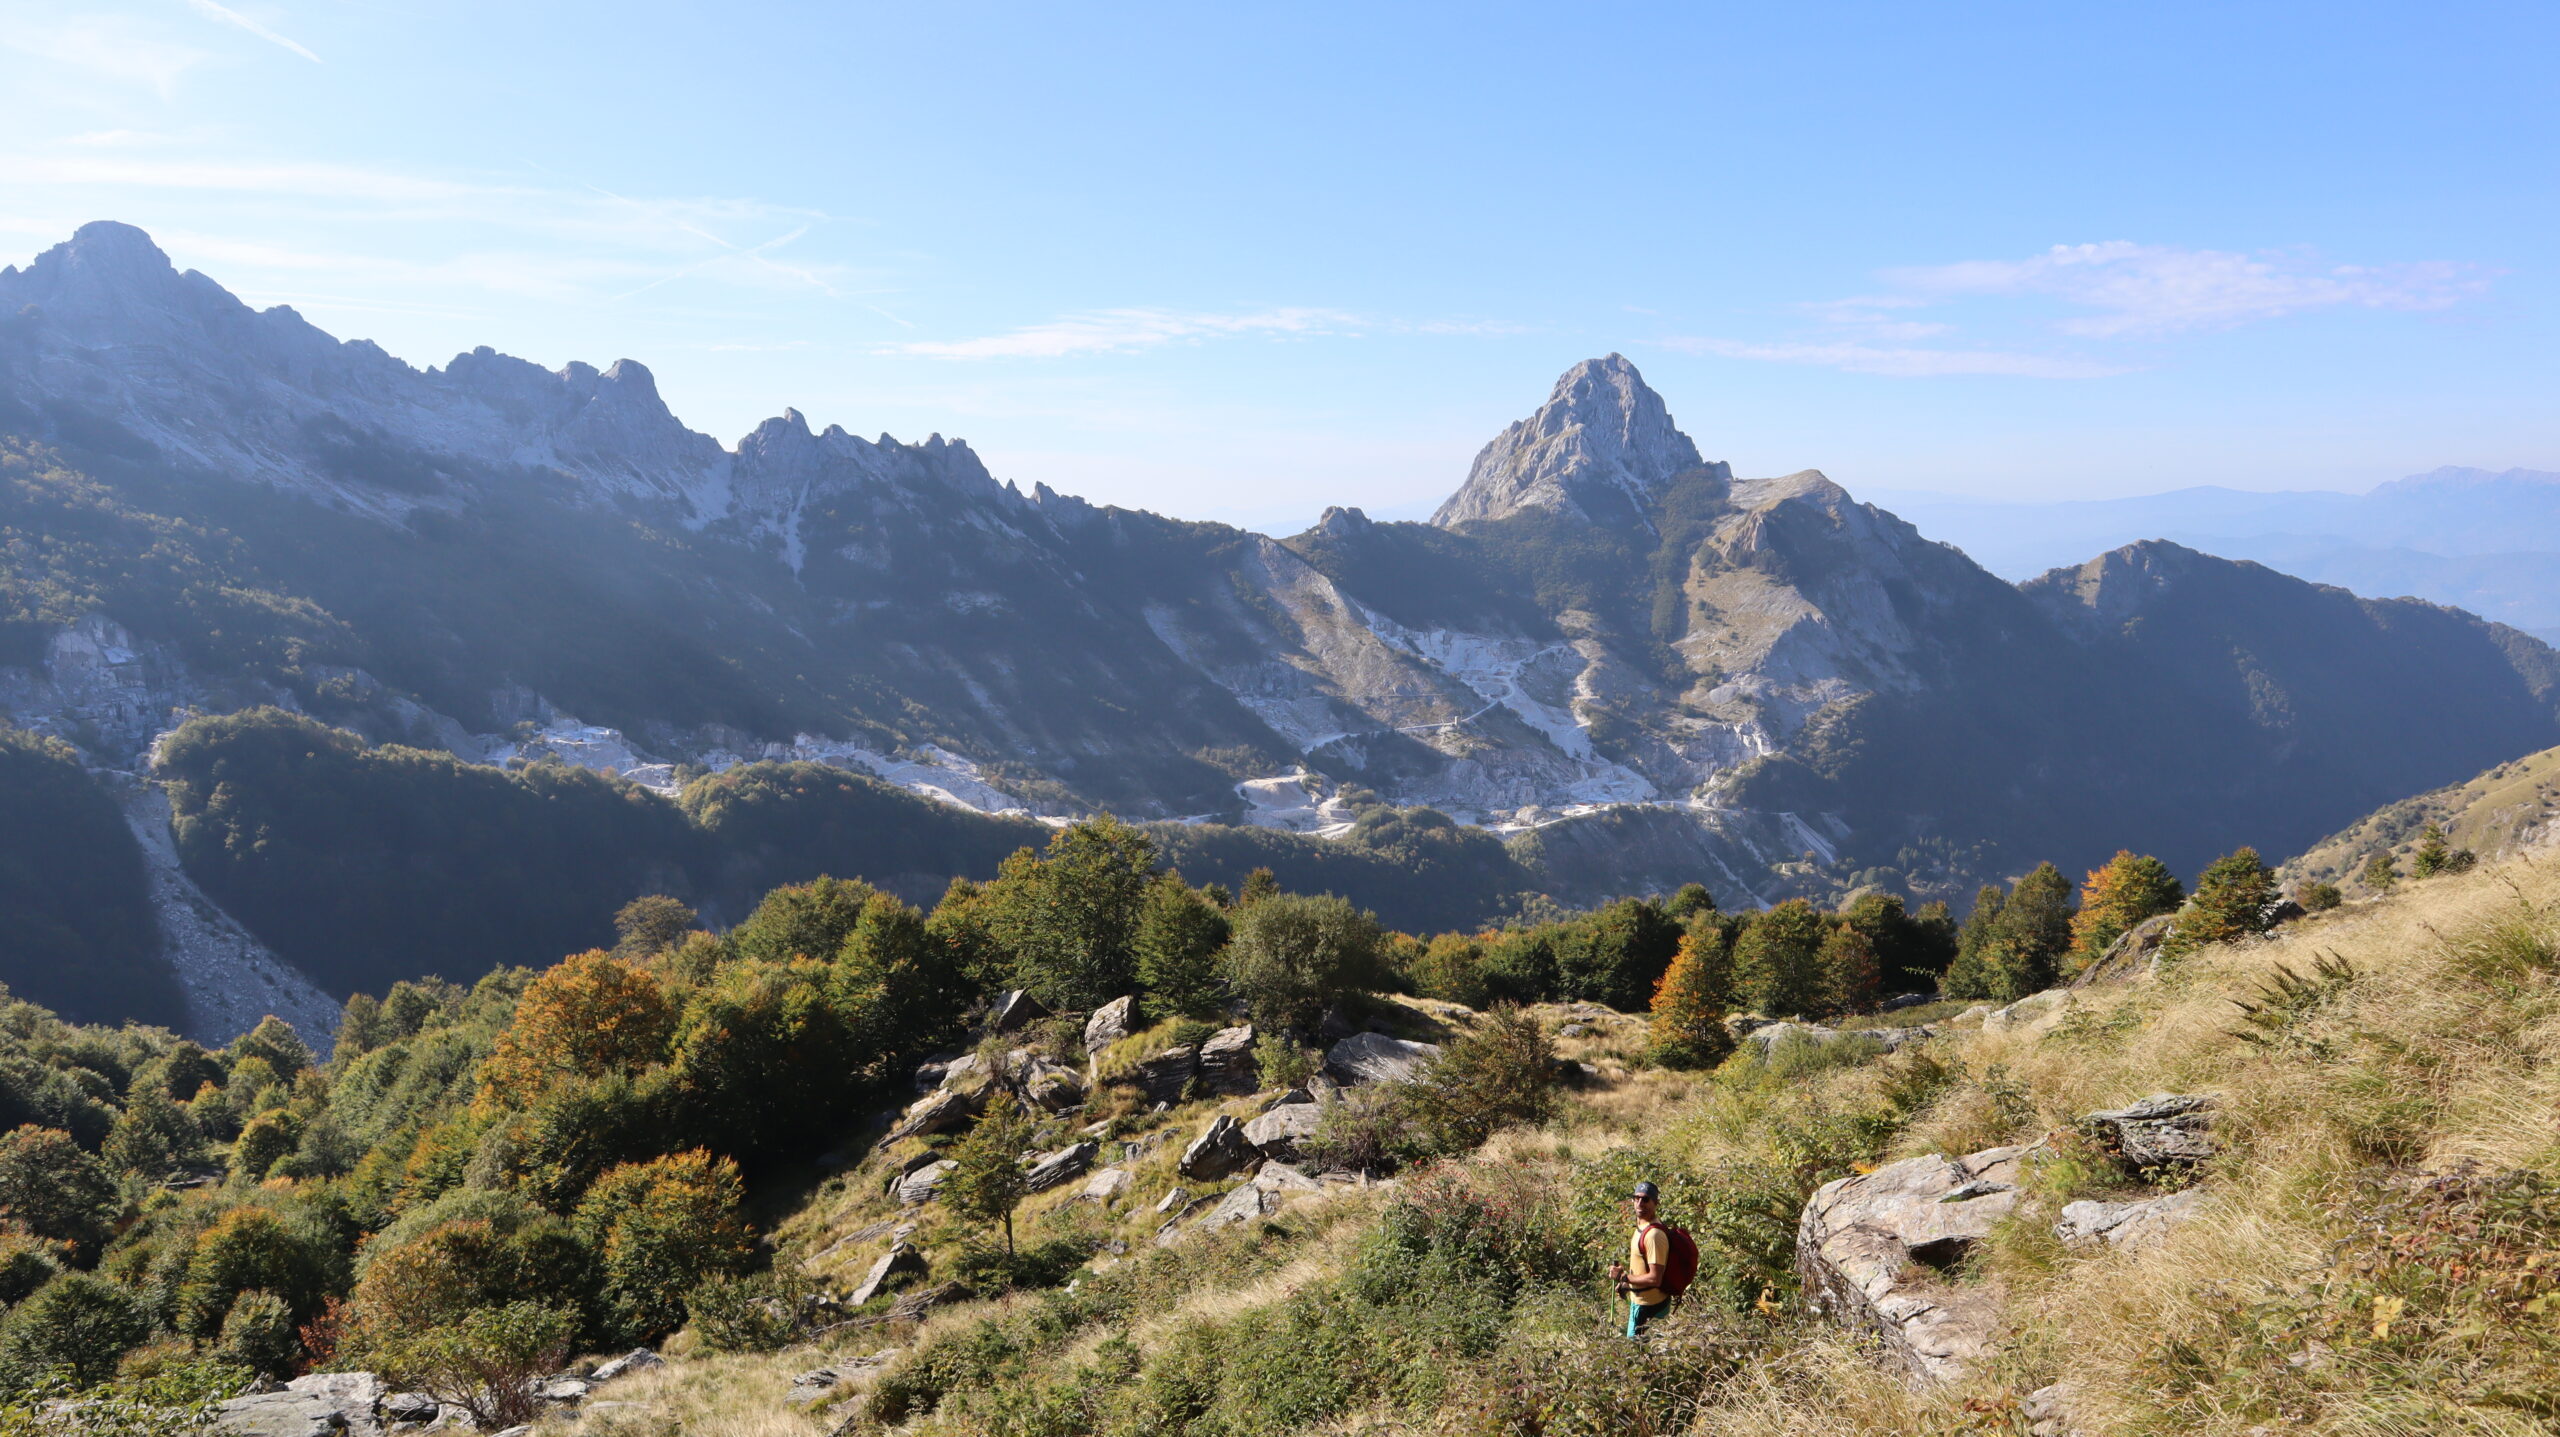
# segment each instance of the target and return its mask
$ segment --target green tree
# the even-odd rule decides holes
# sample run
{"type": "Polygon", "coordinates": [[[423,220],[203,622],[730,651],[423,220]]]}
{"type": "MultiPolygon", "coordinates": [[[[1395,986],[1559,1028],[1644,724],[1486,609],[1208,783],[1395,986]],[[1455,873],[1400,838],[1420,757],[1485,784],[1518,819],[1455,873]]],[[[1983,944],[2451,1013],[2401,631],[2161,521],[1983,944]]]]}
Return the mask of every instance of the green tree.
{"type": "Polygon", "coordinates": [[[229,1048],[236,1067],[241,1060],[262,1059],[278,1080],[289,1083],[313,1062],[313,1055],[289,1023],[269,1014],[251,1030],[235,1039],[229,1048]]]}
{"type": "Polygon", "coordinates": [[[1807,1017],[1823,1010],[1824,986],[1820,955],[1828,924],[1804,899],[1790,899],[1752,917],[1736,942],[1732,965],[1737,999],[1743,1007],[1769,1017],[1807,1017]]]}
{"type": "Polygon", "coordinates": [[[2373,855],[2361,871],[2360,880],[2367,887],[2377,892],[2386,891],[2396,883],[2400,877],[2395,856],[2386,849],[2373,855]]]}
{"type": "Polygon", "coordinates": [[[1677,951],[1683,934],[1681,924],[1660,906],[1646,899],[1623,898],[1560,927],[1556,947],[1557,975],[1562,992],[1567,996],[1601,1003],[1621,1011],[1632,1011],[1644,1004],[1677,951]]]}
{"type": "Polygon", "coordinates": [[[1011,955],[1015,981],[1053,1009],[1089,1008],[1132,991],[1137,976],[1134,940],[1153,873],[1155,848],[1145,833],[1106,815],[1057,831],[1043,853],[1024,848],[1007,858],[979,898],[984,922],[995,943],[1011,955]]]}
{"type": "Polygon", "coordinates": [[[123,1286],[87,1273],[70,1272],[60,1275],[0,1319],[0,1379],[15,1387],[48,1373],[65,1373],[76,1385],[90,1386],[112,1376],[122,1355],[148,1337],[152,1322],[136,1297],[123,1286]]]}
{"type": "Polygon", "coordinates": [[[2000,886],[1986,884],[1978,890],[1971,910],[1958,931],[1956,953],[1940,985],[1945,998],[1972,999],[1992,997],[1997,991],[1997,983],[1985,960],[1984,950],[1998,931],[1999,919],[2008,895],[2000,886]]]}
{"type": "Polygon", "coordinates": [[[107,1238],[119,1195],[112,1177],[97,1158],[82,1150],[69,1133],[28,1124],[0,1137],[0,1221],[14,1222],[35,1235],[66,1243],[82,1254],[93,1254],[107,1238]]]}
{"type": "Polygon", "coordinates": [[[242,1205],[223,1211],[189,1247],[175,1294],[173,1323],[182,1334],[202,1341],[214,1338],[241,1293],[265,1291],[284,1299],[297,1322],[316,1314],[331,1289],[341,1280],[335,1234],[307,1217],[297,1219],[266,1206],[242,1205]]]}
{"type": "Polygon", "coordinates": [[[139,1083],[103,1145],[101,1155],[111,1167],[156,1181],[203,1161],[207,1151],[203,1132],[188,1110],[171,1101],[158,1084],[139,1083]]]}
{"type": "Polygon", "coordinates": [[[213,1359],[275,1380],[291,1376],[301,1353],[292,1312],[284,1300],[273,1293],[254,1291],[241,1294],[224,1318],[212,1352],[213,1359]]]}
{"type": "Polygon", "coordinates": [[[1226,980],[1244,1000],[1257,1025],[1273,1034],[1310,1033],[1327,1007],[1355,993],[1372,991],[1384,976],[1380,959],[1382,935],[1374,916],[1334,896],[1283,895],[1262,900],[1238,912],[1224,964],[1226,980]]]}
{"type": "Polygon", "coordinates": [[[2198,879],[2194,896],[2181,912],[2164,951],[2179,953],[2269,931],[2268,911],[2277,896],[2274,875],[2253,848],[2243,847],[2211,864],[2198,879]]]}
{"type": "Polygon", "coordinates": [[[1008,1258],[1016,1253],[1012,1214],[1028,1192],[1026,1175],[1017,1159],[1034,1139],[1033,1125],[1009,1093],[997,1093],[965,1138],[948,1151],[957,1166],[945,1177],[942,1190],[951,1209],[962,1218],[981,1223],[1002,1222],[1008,1258]]]}
{"type": "MultiPolygon", "coordinates": [[[[1866,938],[1878,961],[1881,983],[1892,992],[1924,992],[1934,988],[1954,953],[1952,926],[1912,915],[1902,895],[1873,891],[1854,898],[1840,913],[1843,922],[1866,938]]],[[[1942,917],[1945,906],[1933,905],[1942,917]]]]}
{"type": "Polygon", "coordinates": [[[247,1122],[233,1145],[230,1170],[240,1180],[253,1183],[263,1180],[278,1163],[296,1150],[304,1138],[304,1121],[289,1109],[278,1107],[264,1112],[247,1122]]]}
{"type": "Polygon", "coordinates": [[[617,941],[614,952],[617,957],[634,960],[650,957],[673,948],[699,921],[695,910],[680,900],[664,894],[652,894],[633,899],[616,912],[613,920],[617,941]]]}
{"type": "Polygon", "coordinates": [[[823,876],[809,882],[776,888],[768,893],[753,912],[728,935],[740,958],[785,964],[795,958],[832,959],[859,921],[863,909],[876,892],[869,884],[823,876]]]}
{"type": "Polygon", "coordinates": [[[1716,904],[1709,891],[1703,884],[1692,882],[1681,886],[1662,905],[1664,912],[1675,921],[1684,924],[1695,915],[1702,912],[1713,913],[1716,909],[1716,904]]]}
{"type": "Polygon", "coordinates": [[[1138,979],[1149,1013],[1206,1017],[1216,1012],[1226,996],[1217,961],[1231,934],[1227,915],[1171,871],[1157,877],[1147,888],[1134,935],[1138,979]]]}
{"type": "Polygon", "coordinates": [[[1255,868],[1248,873],[1237,896],[1237,907],[1250,907],[1267,899],[1280,896],[1282,889],[1272,869],[1266,866],[1255,868]]]}

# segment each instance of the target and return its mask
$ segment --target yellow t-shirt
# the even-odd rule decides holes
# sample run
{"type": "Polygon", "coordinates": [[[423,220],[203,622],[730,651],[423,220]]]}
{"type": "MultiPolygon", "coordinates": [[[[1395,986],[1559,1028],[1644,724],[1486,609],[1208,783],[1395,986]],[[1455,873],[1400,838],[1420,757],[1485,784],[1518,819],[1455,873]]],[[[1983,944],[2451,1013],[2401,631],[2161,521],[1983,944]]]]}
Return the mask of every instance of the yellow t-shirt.
{"type": "MultiPolygon", "coordinates": [[[[1640,1227],[1630,1240],[1628,1266],[1630,1272],[1641,1270],[1659,1271],[1668,1265],[1671,1255],[1671,1243],[1667,1232],[1658,1223],[1640,1227]]],[[[1629,1300],[1639,1306],[1656,1306],[1668,1301],[1670,1294],[1654,1288],[1635,1288],[1629,1292],[1629,1300]]]]}

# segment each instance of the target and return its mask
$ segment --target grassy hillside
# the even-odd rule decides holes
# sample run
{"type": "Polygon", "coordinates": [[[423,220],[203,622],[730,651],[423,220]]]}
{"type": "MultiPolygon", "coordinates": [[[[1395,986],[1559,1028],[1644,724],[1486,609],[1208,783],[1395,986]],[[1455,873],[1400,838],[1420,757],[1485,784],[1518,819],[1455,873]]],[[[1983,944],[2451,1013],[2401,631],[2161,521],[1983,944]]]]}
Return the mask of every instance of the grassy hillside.
{"type": "MultiPolygon", "coordinates": [[[[818,1434],[834,1420],[782,1406],[793,1373],[889,1347],[898,1351],[849,1379],[917,1433],[2022,1433],[2030,1394],[2060,1383],[2073,1431],[2136,1434],[2560,1432],[2560,1025],[2560,872],[2519,863],[2413,886],[2236,946],[2205,948],[2125,986],[2079,990],[2030,1023],[1956,1018],[1945,1037],[1889,1057],[1859,1041],[1736,1058],[1702,1079],[1630,1064],[1641,1036],[1621,1022],[1558,1045],[1600,1071],[1549,1120],[1508,1129],[1481,1152],[1163,1250],[1149,1244],[1162,1153],[1143,1158],[1125,1209],[1046,1199],[1021,1224],[1025,1244],[1076,1234],[1128,1243],[1073,1284],[863,1326],[769,1357],[692,1356],[618,1389],[620,1433],[818,1434]],[[2007,1313],[1997,1354],[1956,1384],[1914,1388],[1802,1304],[1792,1254],[1797,1208],[1817,1184],[1909,1154],[1958,1154],[2042,1138],[2020,1213],[1944,1280],[1996,1298],[2007,1313]],[[2081,1115],[2165,1090],[2216,1096],[2215,1153],[2187,1182],[2204,1195],[2200,1213],[2147,1250],[2078,1254],[2050,1231],[2064,1202],[2151,1191],[2074,1134],[2081,1115]],[[1623,1236],[1609,1201],[1638,1172],[1657,1177],[1705,1250],[1699,1294],[1648,1349],[1611,1334],[1598,1266],[1623,1236]]],[[[785,1253],[826,1275],[856,1272],[887,1239],[875,1165],[839,1180],[782,1230],[785,1253]]],[[[922,1241],[952,1242],[948,1218],[926,1217],[922,1241]]],[[[1186,1137],[1210,1109],[1178,1112],[1186,1137]]]]}
{"type": "Polygon", "coordinates": [[[2311,846],[2284,867],[2285,878],[2336,883],[2358,892],[2370,891],[2359,875],[2376,856],[2390,854],[2404,874],[2423,831],[2431,824],[2443,828],[2452,847],[2493,859],[2548,844],[2560,829],[2560,749],[2550,749],[2492,767],[2474,778],[2393,803],[2311,846]]]}

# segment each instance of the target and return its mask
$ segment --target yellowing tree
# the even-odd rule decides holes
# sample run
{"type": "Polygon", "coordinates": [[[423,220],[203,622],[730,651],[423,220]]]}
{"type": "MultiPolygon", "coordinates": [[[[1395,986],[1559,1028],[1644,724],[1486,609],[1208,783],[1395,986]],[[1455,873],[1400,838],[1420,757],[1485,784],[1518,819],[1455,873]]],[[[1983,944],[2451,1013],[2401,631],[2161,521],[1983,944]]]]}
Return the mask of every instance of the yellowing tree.
{"type": "Polygon", "coordinates": [[[2165,864],[2156,858],[2120,849],[2107,865],[2087,873],[2081,890],[2080,908],[2071,921],[2072,953],[2076,966],[2084,967],[2105,953],[2124,933],[2150,918],[2175,912],[2184,899],[2181,885],[2165,864]]]}
{"type": "Polygon", "coordinates": [[[519,1002],[513,1021],[481,1068],[485,1091],[506,1107],[523,1110],[556,1082],[589,1080],[615,1072],[632,1073],[661,1058],[674,1020],[673,1010],[656,978],[601,951],[590,951],[566,959],[531,982],[519,1002]]]}
{"type": "Polygon", "coordinates": [[[1651,1043],[1657,1060],[1671,1067],[1706,1067],[1720,1061],[1731,1051],[1732,1037],[1722,1022],[1731,999],[1730,947],[1724,929],[1711,920],[1692,924],[1655,989],[1651,1006],[1651,1043]]]}
{"type": "Polygon", "coordinates": [[[601,1255],[607,1301],[631,1340],[647,1341],[676,1330],[685,1319],[684,1297],[708,1278],[733,1274],[744,1266],[751,1250],[748,1230],[739,1215],[744,1195],[741,1173],[732,1160],[697,1149],[646,1162],[621,1165],[599,1179],[578,1208],[575,1222],[581,1236],[601,1255]]]}

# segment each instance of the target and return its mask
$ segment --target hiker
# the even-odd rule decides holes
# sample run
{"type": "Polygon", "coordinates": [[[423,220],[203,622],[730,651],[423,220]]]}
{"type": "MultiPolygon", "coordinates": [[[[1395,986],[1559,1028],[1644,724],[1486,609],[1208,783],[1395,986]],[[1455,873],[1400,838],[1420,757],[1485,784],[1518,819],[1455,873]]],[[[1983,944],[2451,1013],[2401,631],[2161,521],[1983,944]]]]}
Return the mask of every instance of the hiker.
{"type": "Polygon", "coordinates": [[[1628,1263],[1613,1263],[1609,1271],[1617,1291],[1628,1303],[1627,1337],[1640,1338],[1650,1324],[1668,1311],[1673,1300],[1686,1290],[1697,1270],[1697,1252],[1693,1241],[1683,1229],[1659,1220],[1659,1189],[1650,1181],[1638,1181],[1632,1192],[1632,1209],[1637,1225],[1630,1241],[1628,1263]]]}

